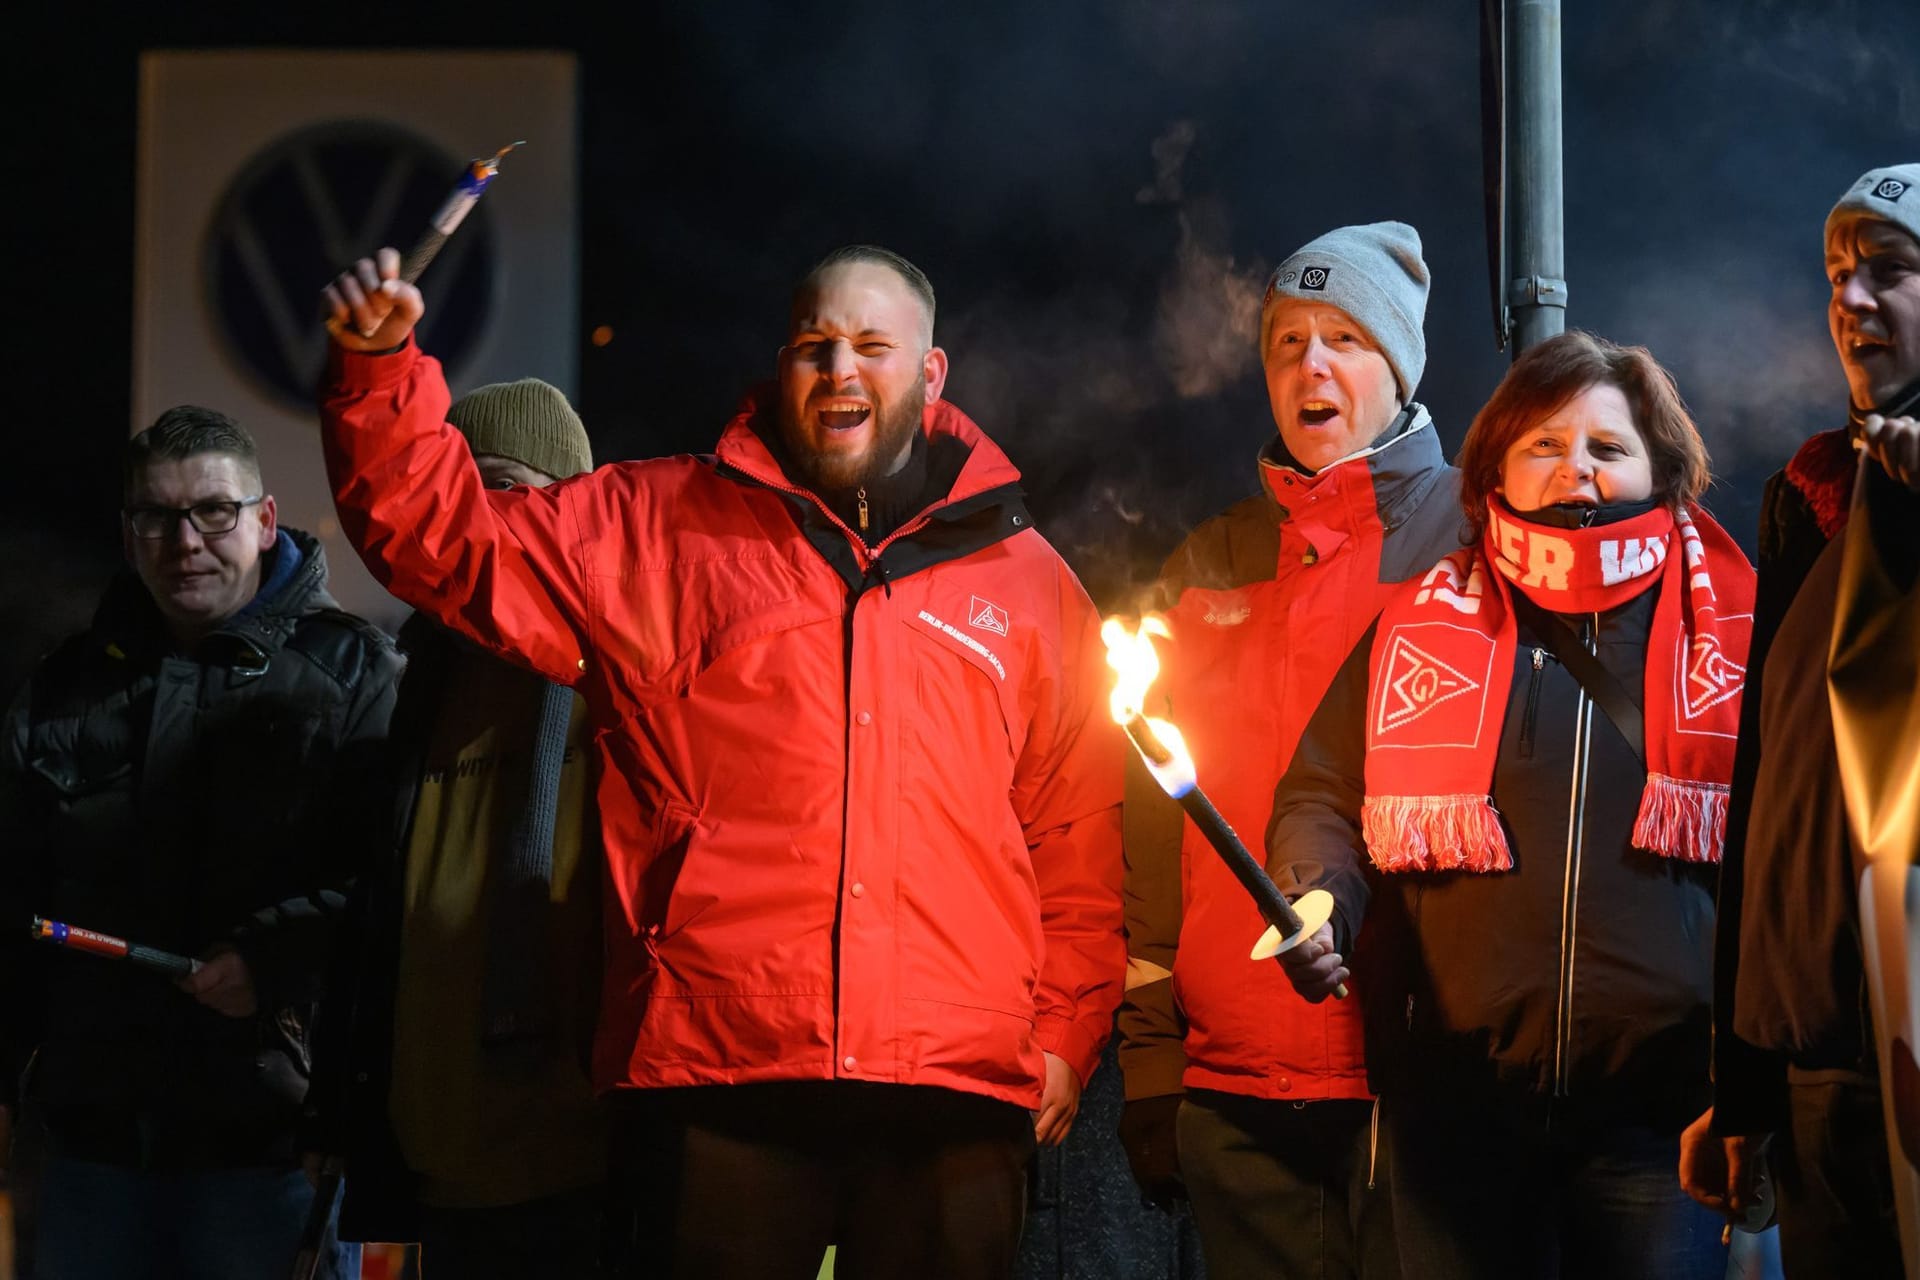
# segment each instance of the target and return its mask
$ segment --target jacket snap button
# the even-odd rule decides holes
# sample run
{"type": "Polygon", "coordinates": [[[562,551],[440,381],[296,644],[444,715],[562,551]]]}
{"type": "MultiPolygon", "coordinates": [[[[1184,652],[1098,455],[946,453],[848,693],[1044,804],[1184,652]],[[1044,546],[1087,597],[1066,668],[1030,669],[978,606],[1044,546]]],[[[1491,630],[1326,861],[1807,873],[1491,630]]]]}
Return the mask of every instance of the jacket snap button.
{"type": "Polygon", "coordinates": [[[856,1057],[849,1055],[843,1059],[843,1068],[848,1071],[853,1071],[856,1067],[856,1057]]]}
{"type": "Polygon", "coordinates": [[[850,888],[851,897],[859,898],[864,895],[864,885],[859,882],[855,882],[850,888]]]}
{"type": "Polygon", "coordinates": [[[871,723],[872,717],[870,712],[862,710],[855,717],[857,724],[865,726],[871,723]]]}
{"type": "Polygon", "coordinates": [[[1277,1086],[1282,1092],[1291,1090],[1291,1080],[1287,1077],[1280,1077],[1277,1082],[1277,1086]]]}

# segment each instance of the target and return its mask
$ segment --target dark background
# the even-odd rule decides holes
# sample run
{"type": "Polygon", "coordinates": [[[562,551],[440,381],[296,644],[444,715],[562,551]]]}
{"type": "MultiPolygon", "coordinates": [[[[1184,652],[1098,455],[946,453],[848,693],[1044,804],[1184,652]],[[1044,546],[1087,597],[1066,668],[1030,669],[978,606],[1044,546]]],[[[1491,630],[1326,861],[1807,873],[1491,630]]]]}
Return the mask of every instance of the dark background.
{"type": "MultiPolygon", "coordinates": [[[[1022,466],[1039,520],[1106,607],[1124,607],[1186,526],[1253,488],[1252,454],[1271,432],[1251,326],[1266,271],[1306,239],[1341,223],[1399,217],[1421,229],[1433,275],[1425,401],[1450,451],[1508,361],[1493,345],[1482,207],[1477,7],[1463,0],[1295,4],[1280,0],[841,6],[742,1],[587,9],[551,4],[315,8],[206,5],[162,13],[68,5],[20,14],[8,58],[9,433],[12,456],[0,533],[0,677],[10,689],[48,642],[82,623],[116,557],[116,454],[129,428],[137,55],[147,47],[518,47],[572,50],[580,56],[582,342],[578,401],[601,460],[709,447],[742,389],[771,370],[791,281],[827,248],[856,239],[887,243],[922,264],[940,292],[939,338],[954,360],[949,392],[1022,466]]],[[[1574,3],[1563,15],[1569,323],[1649,346],[1673,370],[1708,439],[1722,481],[1707,503],[1750,548],[1759,486],[1805,434],[1840,421],[1846,392],[1825,330],[1820,228],[1831,202],[1862,170],[1920,154],[1920,6],[1904,3],[1574,3]]]]}

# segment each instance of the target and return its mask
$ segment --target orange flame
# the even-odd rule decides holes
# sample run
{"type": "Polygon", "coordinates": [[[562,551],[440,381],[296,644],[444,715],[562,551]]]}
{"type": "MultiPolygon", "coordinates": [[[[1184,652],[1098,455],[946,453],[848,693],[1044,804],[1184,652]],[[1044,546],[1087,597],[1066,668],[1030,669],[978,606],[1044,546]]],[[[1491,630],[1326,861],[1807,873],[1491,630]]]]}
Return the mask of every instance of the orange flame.
{"type": "Polygon", "coordinates": [[[1146,615],[1136,629],[1131,630],[1117,617],[1110,617],[1102,624],[1101,635],[1106,647],[1108,664],[1116,673],[1115,685],[1110,697],[1110,712],[1116,722],[1124,725],[1130,720],[1143,714],[1148,690],[1159,675],[1160,663],[1151,638],[1156,635],[1166,638],[1170,633],[1163,619],[1155,615],[1146,615]]]}
{"type": "Polygon", "coordinates": [[[1105,619],[1101,634],[1107,648],[1107,662],[1117,675],[1110,699],[1110,712],[1115,722],[1123,726],[1158,783],[1172,796],[1178,797],[1195,787],[1196,773],[1193,761],[1177,728],[1166,720],[1144,715],[1148,691],[1160,672],[1160,663],[1151,637],[1171,638],[1164,620],[1152,614],[1143,617],[1137,629],[1130,629],[1118,618],[1105,619]]]}

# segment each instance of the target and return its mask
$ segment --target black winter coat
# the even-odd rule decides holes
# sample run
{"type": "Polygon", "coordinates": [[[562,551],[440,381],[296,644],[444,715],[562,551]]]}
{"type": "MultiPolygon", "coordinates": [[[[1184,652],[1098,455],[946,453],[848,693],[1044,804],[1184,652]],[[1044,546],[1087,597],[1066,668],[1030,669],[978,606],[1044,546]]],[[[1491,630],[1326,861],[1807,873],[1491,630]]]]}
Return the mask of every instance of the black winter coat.
{"type": "Polygon", "coordinates": [[[290,579],[184,656],[173,653],[159,614],[136,577],[124,572],[109,589],[90,630],[64,643],[42,663],[7,715],[0,762],[0,1102],[13,1103],[29,1058],[34,1060],[27,1086],[57,1148],[79,1158],[146,1168],[222,1167],[289,1160],[309,1066],[309,1027],[337,916],[358,866],[387,834],[379,815],[386,729],[401,661],[385,635],[340,609],[327,593],[324,553],[311,536],[287,530],[303,557],[290,579]],[[248,961],[260,1007],[253,1018],[226,1018],[177,991],[168,979],[121,963],[26,943],[27,915],[38,914],[191,956],[232,945],[248,961]]]}
{"type": "MultiPolygon", "coordinates": [[[[1715,1129],[1726,1134],[1762,1133],[1785,1126],[1789,1068],[1860,1080],[1878,1075],[1871,1002],[1864,966],[1857,893],[1865,862],[1847,820],[1825,672],[1835,619],[1845,532],[1830,540],[1823,534],[1808,500],[1781,471],[1767,482],[1760,523],[1754,629],[1729,808],[1727,856],[1720,884],[1715,1050],[1715,1129]]],[[[1882,546],[1920,545],[1920,498],[1869,465],[1864,474],[1872,490],[1882,546]]]]}
{"type": "MultiPolygon", "coordinates": [[[[1368,1009],[1368,1065],[1379,1093],[1416,1088],[1477,1100],[1572,1096],[1599,1113],[1675,1131],[1699,1114],[1707,1101],[1714,868],[1667,859],[1632,847],[1631,834],[1646,773],[1632,746],[1520,617],[1513,678],[1490,795],[1508,834],[1515,866],[1505,873],[1379,873],[1371,867],[1360,831],[1371,629],[1343,666],[1278,787],[1268,836],[1269,870],[1290,895],[1318,887],[1334,893],[1336,944],[1349,957],[1368,1009]]],[[[1597,634],[1598,659],[1638,701],[1657,587],[1605,614],[1562,617],[1579,635],[1597,634]]]]}

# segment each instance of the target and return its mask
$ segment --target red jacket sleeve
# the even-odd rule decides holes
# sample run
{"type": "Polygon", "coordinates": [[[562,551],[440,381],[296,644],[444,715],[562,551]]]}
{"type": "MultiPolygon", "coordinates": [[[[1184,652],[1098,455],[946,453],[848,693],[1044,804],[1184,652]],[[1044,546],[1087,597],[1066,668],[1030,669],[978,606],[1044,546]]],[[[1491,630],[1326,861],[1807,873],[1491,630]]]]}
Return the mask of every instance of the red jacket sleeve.
{"type": "Polygon", "coordinates": [[[582,537],[565,482],[544,489],[486,490],[463,438],[445,419],[451,400],[438,360],[421,353],[410,339],[399,352],[371,357],[333,347],[321,405],[325,459],[342,528],[376,579],[400,599],[469,638],[558,682],[574,684],[582,671],[590,579],[578,553],[582,537]]]}
{"type": "Polygon", "coordinates": [[[1106,666],[1094,607],[1063,567],[1059,661],[1042,679],[1027,741],[1016,768],[1013,801],[1026,835],[1038,887],[1046,947],[1036,998],[1036,1038],[1042,1048],[1066,1060],[1084,1083],[1091,1075],[1111,1031],[1127,963],[1123,927],[1120,804],[1123,773],[1122,738],[1106,711],[1106,666]]]}

